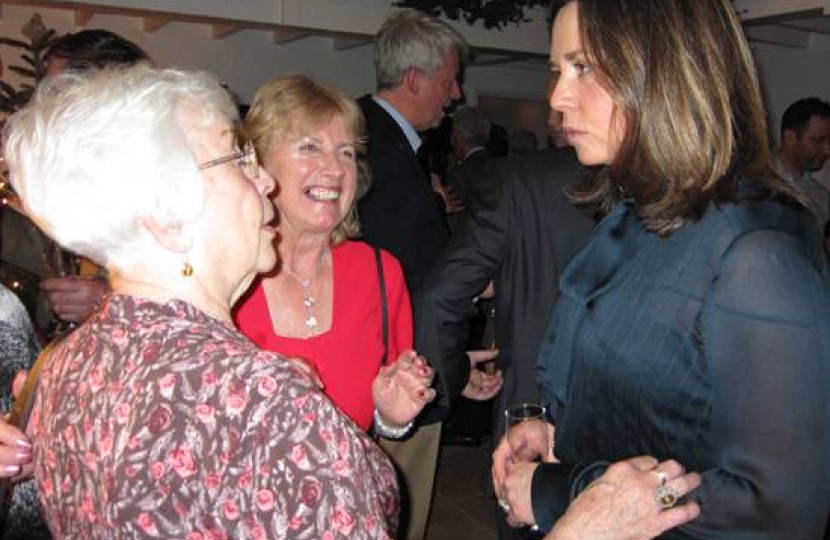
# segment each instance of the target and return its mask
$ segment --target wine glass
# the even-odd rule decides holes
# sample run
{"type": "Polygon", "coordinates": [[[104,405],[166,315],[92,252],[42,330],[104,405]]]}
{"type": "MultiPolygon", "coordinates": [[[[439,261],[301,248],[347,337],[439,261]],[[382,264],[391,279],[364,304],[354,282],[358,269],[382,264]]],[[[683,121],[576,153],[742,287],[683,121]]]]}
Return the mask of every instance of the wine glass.
{"type": "Polygon", "coordinates": [[[44,278],[66,277],[76,275],[77,273],[77,258],[71,253],[65,250],[51,239],[45,249],[43,256],[43,270],[42,274],[44,278]]]}
{"type": "MultiPolygon", "coordinates": [[[[513,404],[507,407],[504,412],[505,422],[505,433],[507,434],[512,428],[529,421],[537,424],[541,427],[534,432],[534,442],[546,450],[550,448],[550,442],[548,434],[546,417],[547,409],[545,405],[539,403],[523,402],[513,404]],[[540,436],[543,440],[539,441],[540,436]]],[[[540,455],[536,452],[533,452],[523,444],[521,447],[513,448],[515,460],[540,461],[547,455],[540,455]]]]}
{"type": "MultiPolygon", "coordinates": [[[[505,421],[505,434],[512,429],[527,423],[535,423],[541,428],[534,431],[534,446],[544,448],[546,454],[550,451],[550,442],[546,416],[547,407],[539,403],[524,402],[512,404],[504,410],[505,421]],[[539,437],[543,438],[540,445],[539,437]]],[[[540,462],[547,455],[541,455],[537,451],[533,451],[523,443],[518,448],[513,447],[513,462],[531,461],[540,462]]],[[[535,524],[514,529],[518,536],[528,540],[540,540],[544,535],[535,524]]]]}
{"type": "MultiPolygon", "coordinates": [[[[511,462],[516,463],[531,461],[538,462],[543,460],[550,451],[550,438],[548,433],[547,408],[540,403],[515,403],[504,409],[504,429],[506,434],[512,429],[534,422],[539,428],[532,432],[533,447],[544,449],[544,453],[540,455],[539,450],[532,450],[526,439],[522,438],[522,442],[517,448],[511,444],[512,451],[511,462]]],[[[545,536],[534,523],[514,529],[517,536],[530,540],[537,540],[545,536]]],[[[499,505],[504,509],[504,505],[500,501],[499,505]]]]}
{"type": "MultiPolygon", "coordinates": [[[[41,279],[57,278],[61,278],[78,275],[78,260],[76,256],[63,248],[53,240],[50,239],[45,246],[42,261],[42,266],[41,279]]],[[[77,325],[71,322],[65,321],[59,318],[56,313],[52,310],[48,332],[50,336],[56,336],[65,333],[74,329],[77,325]]]]}

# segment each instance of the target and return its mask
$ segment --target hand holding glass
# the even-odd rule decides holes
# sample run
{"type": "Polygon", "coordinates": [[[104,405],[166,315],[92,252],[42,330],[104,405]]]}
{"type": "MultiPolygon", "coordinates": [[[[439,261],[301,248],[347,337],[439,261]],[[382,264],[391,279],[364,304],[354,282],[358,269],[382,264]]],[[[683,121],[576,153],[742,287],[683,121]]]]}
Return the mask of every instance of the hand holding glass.
{"type": "Polygon", "coordinates": [[[544,405],[536,403],[517,403],[506,408],[504,412],[505,418],[505,437],[512,451],[511,461],[515,462],[522,461],[550,461],[552,457],[551,445],[552,429],[546,418],[547,409],[544,405]]]}
{"type": "MultiPolygon", "coordinates": [[[[65,250],[53,240],[49,240],[45,248],[42,260],[43,264],[41,277],[45,280],[59,278],[66,278],[77,274],[77,260],[75,256],[69,252],[65,250]]],[[[63,320],[54,309],[53,305],[51,321],[47,333],[51,337],[65,333],[75,328],[77,324],[63,320]]]]}

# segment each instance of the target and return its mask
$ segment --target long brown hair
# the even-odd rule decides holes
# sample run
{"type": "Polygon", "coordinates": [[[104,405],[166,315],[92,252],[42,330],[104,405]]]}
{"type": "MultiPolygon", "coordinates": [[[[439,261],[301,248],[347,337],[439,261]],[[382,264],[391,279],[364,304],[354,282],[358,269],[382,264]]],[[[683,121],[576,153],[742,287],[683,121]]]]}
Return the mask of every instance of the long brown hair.
{"type": "MultiPolygon", "coordinates": [[[[729,0],[577,0],[582,45],[599,75],[599,81],[613,97],[625,124],[619,151],[609,166],[595,170],[588,180],[570,193],[576,203],[590,206],[602,216],[618,201],[626,197],[635,200],[637,211],[649,229],[664,235],[699,217],[712,202],[735,200],[738,180],[742,178],[764,188],[770,194],[796,204],[804,204],[796,191],[774,174],[762,98],[753,59],[736,14],[729,0]]],[[[552,13],[570,2],[554,0],[552,13]]]]}

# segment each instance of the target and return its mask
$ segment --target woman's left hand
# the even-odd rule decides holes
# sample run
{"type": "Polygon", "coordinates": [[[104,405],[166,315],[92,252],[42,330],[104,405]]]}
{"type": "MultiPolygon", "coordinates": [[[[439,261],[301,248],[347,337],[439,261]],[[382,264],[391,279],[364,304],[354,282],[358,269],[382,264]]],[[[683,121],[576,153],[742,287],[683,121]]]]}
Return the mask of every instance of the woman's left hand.
{"type": "Polygon", "coordinates": [[[647,540],[657,537],[667,530],[677,527],[696,518],[700,512],[698,504],[693,501],[683,502],[681,498],[693,491],[700,485],[700,476],[695,473],[686,473],[683,467],[674,460],[660,462],[649,456],[639,456],[612,464],[605,473],[589,485],[569,506],[566,512],[558,521],[546,540],[575,540],[585,538],[596,540],[647,540]],[[678,504],[660,504],[656,490],[662,485],[667,485],[678,504]]]}
{"type": "Polygon", "coordinates": [[[425,405],[434,399],[436,392],[431,387],[434,372],[425,359],[414,351],[409,350],[402,353],[396,362],[390,365],[381,367],[372,384],[372,392],[375,405],[382,417],[393,424],[402,426],[407,424],[415,418],[425,405]]]}

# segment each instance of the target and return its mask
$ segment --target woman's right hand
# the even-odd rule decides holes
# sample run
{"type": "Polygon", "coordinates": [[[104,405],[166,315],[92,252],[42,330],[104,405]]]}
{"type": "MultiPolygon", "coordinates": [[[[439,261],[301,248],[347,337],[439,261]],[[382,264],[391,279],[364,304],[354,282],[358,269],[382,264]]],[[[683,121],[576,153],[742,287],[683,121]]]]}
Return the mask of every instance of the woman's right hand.
{"type": "Polygon", "coordinates": [[[492,457],[492,478],[495,492],[498,497],[505,495],[505,484],[509,471],[516,463],[529,462],[539,459],[548,462],[556,462],[551,443],[554,439],[555,430],[553,424],[541,421],[524,421],[510,428],[500,442],[492,457]]]}
{"type": "Polygon", "coordinates": [[[615,463],[610,466],[603,475],[590,484],[569,506],[545,540],[646,540],[654,538],[666,531],[695,519],[701,511],[696,502],[683,503],[668,509],[662,508],[656,499],[655,490],[661,483],[661,475],[667,485],[675,490],[679,499],[700,486],[700,477],[695,473],[686,474],[682,466],[672,460],[659,463],[653,457],[642,456],[615,463]]]}
{"type": "Polygon", "coordinates": [[[436,394],[435,390],[431,388],[434,372],[424,357],[419,355],[414,350],[408,350],[401,353],[397,360],[392,364],[381,367],[372,384],[372,398],[381,417],[398,426],[403,426],[414,420],[427,403],[433,400],[436,394]]]}

